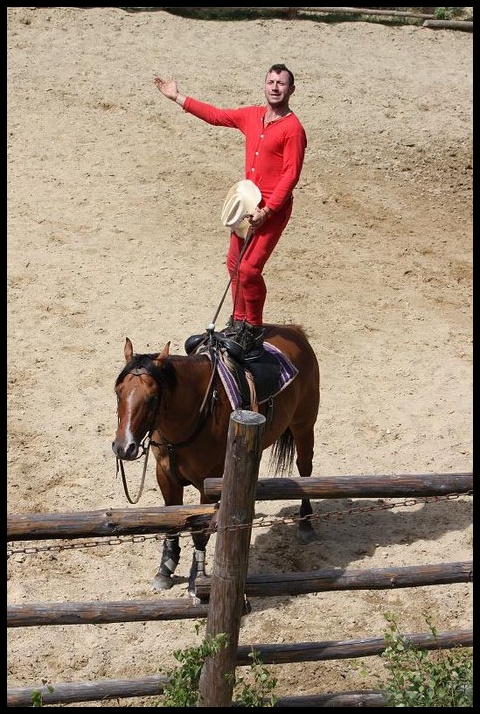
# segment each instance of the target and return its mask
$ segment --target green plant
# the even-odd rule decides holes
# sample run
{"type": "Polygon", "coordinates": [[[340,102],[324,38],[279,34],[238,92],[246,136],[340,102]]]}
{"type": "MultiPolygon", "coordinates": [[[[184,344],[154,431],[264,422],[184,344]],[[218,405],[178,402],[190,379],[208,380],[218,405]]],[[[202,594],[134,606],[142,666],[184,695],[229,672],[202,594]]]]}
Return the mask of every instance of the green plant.
{"type": "Polygon", "coordinates": [[[37,690],[34,690],[31,695],[32,708],[33,707],[41,707],[43,706],[43,702],[41,692],[37,690]]]}
{"type": "Polygon", "coordinates": [[[442,20],[448,20],[457,17],[462,14],[463,8],[457,7],[435,7],[435,18],[442,20]]]}
{"type": "MultiPolygon", "coordinates": [[[[207,638],[198,646],[175,651],[174,656],[182,665],[166,672],[168,680],[163,689],[163,700],[154,705],[169,707],[192,707],[199,706],[199,682],[202,669],[206,659],[215,654],[228,643],[228,635],[221,633],[214,638],[207,638]]],[[[252,651],[250,655],[252,660],[251,671],[254,680],[253,684],[248,683],[244,677],[236,678],[234,682],[234,694],[238,696],[245,707],[265,707],[274,706],[276,701],[272,693],[278,681],[269,675],[268,671],[264,668],[256,652],[252,651]]],[[[198,635],[200,625],[196,624],[196,631],[198,635]]]]}
{"type": "MultiPolygon", "coordinates": [[[[167,673],[168,682],[163,689],[163,703],[157,706],[174,707],[192,707],[197,706],[199,682],[201,673],[205,660],[219,651],[221,647],[225,645],[228,639],[227,634],[221,633],[214,638],[207,638],[197,647],[189,647],[185,649],[175,651],[174,656],[182,665],[167,673]]],[[[197,635],[200,628],[197,623],[196,628],[197,635]]]]}
{"type": "Polygon", "coordinates": [[[277,679],[270,674],[261,661],[258,652],[253,650],[248,656],[252,659],[251,672],[254,682],[253,684],[248,683],[244,677],[238,677],[235,682],[234,692],[235,696],[239,699],[243,707],[275,707],[277,700],[273,692],[277,684],[277,679]]]}
{"type": "MultiPolygon", "coordinates": [[[[32,707],[43,707],[43,702],[42,693],[38,690],[33,690],[31,696],[32,707]]],[[[51,694],[54,690],[54,687],[50,685],[47,685],[47,689],[51,694]]]]}
{"type": "MultiPolygon", "coordinates": [[[[434,651],[420,649],[399,632],[397,620],[394,614],[386,612],[385,617],[389,625],[384,634],[387,646],[382,655],[388,675],[386,682],[379,676],[378,687],[385,693],[387,707],[473,707],[473,657],[471,648],[434,651]]],[[[424,616],[433,636],[437,636],[437,630],[433,625],[429,616],[424,616]]]]}

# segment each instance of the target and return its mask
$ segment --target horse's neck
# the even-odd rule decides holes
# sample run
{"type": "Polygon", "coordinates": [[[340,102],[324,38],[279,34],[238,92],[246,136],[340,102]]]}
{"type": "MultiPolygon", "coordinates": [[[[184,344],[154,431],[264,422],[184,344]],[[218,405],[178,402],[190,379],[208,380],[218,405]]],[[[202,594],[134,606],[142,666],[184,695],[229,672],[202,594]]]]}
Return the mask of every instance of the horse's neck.
{"type": "Polygon", "coordinates": [[[162,389],[162,395],[161,420],[167,430],[169,425],[175,425],[184,430],[188,430],[188,426],[196,423],[204,407],[208,407],[208,393],[210,389],[212,374],[212,364],[207,360],[195,360],[182,356],[177,359],[172,359],[171,363],[176,373],[175,386],[162,389]]]}

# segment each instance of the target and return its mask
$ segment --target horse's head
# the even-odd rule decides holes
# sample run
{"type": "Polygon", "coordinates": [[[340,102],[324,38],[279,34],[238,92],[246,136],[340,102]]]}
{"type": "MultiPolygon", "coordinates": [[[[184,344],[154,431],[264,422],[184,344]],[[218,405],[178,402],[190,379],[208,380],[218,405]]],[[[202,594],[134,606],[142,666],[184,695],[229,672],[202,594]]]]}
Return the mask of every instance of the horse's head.
{"type": "Polygon", "coordinates": [[[115,383],[115,391],[117,398],[117,404],[118,426],[112,448],[116,457],[121,460],[131,461],[137,458],[144,438],[154,430],[160,399],[160,375],[162,367],[169,354],[170,343],[166,344],[163,350],[158,354],[134,355],[132,342],[126,337],[124,352],[126,364],[115,383]]]}

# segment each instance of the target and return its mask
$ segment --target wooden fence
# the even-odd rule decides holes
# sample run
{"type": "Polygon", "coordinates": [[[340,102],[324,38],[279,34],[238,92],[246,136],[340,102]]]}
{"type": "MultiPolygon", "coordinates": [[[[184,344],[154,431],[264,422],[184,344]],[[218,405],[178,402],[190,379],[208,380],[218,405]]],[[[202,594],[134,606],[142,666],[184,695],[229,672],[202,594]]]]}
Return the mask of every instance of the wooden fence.
{"type": "MultiPolygon", "coordinates": [[[[371,498],[403,496],[437,497],[452,494],[473,494],[473,473],[361,477],[357,476],[299,479],[257,479],[261,453],[260,444],[264,416],[240,410],[232,413],[223,479],[206,479],[205,488],[210,495],[229,494],[219,503],[217,533],[212,577],[198,579],[196,592],[199,603],[178,601],[152,601],[60,603],[7,606],[7,627],[18,627],[207,618],[206,634],[213,637],[222,632],[229,632],[229,643],[216,655],[208,659],[202,671],[200,690],[203,706],[242,706],[232,702],[233,678],[224,675],[235,674],[235,667],[251,665],[250,651],[255,650],[264,665],[365,657],[382,654],[386,645],[384,638],[285,644],[261,644],[237,646],[241,617],[246,611],[245,598],[290,595],[324,591],[403,588],[473,581],[473,562],[457,562],[405,567],[361,570],[338,569],[290,574],[248,576],[248,556],[255,500],[362,497],[371,498]]],[[[55,514],[14,515],[7,517],[7,542],[28,540],[78,538],[145,533],[165,533],[173,527],[188,531],[196,527],[198,517],[213,514],[215,506],[182,506],[144,509],[109,509],[90,512],[55,514]]],[[[31,706],[33,693],[39,693],[44,705],[160,695],[167,679],[159,675],[129,680],[114,680],[7,688],[8,707],[31,706]]],[[[275,706],[385,706],[383,692],[366,690],[280,698],[275,706]]],[[[431,634],[414,633],[406,636],[420,649],[431,650],[473,646],[473,631],[469,629],[431,634]]]]}
{"type": "Polygon", "coordinates": [[[473,32],[473,15],[460,19],[437,19],[435,15],[436,8],[416,8],[412,11],[394,8],[328,7],[258,7],[191,7],[161,8],[157,7],[133,8],[124,8],[129,11],[143,11],[164,10],[187,16],[198,16],[201,11],[221,20],[222,13],[231,18],[233,13],[247,13],[255,17],[277,17],[292,19],[304,17],[317,19],[332,16],[356,17],[362,20],[362,17],[385,18],[410,21],[423,20],[422,27],[433,29],[447,29],[473,32]]]}

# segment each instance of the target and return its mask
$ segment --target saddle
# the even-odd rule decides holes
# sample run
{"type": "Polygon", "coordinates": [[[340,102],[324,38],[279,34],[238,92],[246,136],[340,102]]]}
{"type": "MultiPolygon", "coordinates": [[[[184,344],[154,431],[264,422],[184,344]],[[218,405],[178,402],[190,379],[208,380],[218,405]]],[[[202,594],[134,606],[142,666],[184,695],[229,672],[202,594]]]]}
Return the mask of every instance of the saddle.
{"type": "Polygon", "coordinates": [[[259,405],[270,400],[288,386],[298,374],[298,370],[280,350],[268,342],[264,342],[262,352],[254,356],[245,358],[241,346],[221,333],[214,332],[201,335],[195,335],[187,339],[185,346],[186,354],[205,354],[214,362],[233,409],[248,409],[256,412],[259,405]]]}
{"type": "Polygon", "coordinates": [[[185,342],[184,348],[187,354],[193,354],[206,351],[202,348],[211,349],[218,347],[225,350],[236,360],[241,362],[244,358],[243,348],[235,341],[227,337],[221,332],[207,332],[190,336],[185,342]]]}

